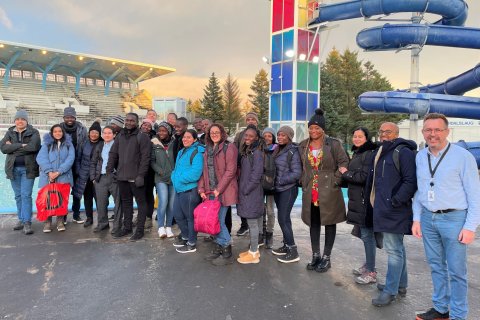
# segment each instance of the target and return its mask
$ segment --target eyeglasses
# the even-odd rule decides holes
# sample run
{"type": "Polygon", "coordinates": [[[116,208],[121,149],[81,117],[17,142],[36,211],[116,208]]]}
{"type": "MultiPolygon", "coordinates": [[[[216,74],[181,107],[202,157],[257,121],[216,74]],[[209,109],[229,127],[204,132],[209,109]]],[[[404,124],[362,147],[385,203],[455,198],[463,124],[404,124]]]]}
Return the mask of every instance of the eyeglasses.
{"type": "Polygon", "coordinates": [[[434,128],[436,129],[423,129],[422,132],[426,134],[430,134],[434,133],[437,134],[442,132],[448,129],[445,128],[445,129],[434,128]]]}
{"type": "Polygon", "coordinates": [[[210,135],[218,135],[222,134],[218,131],[216,132],[210,132],[210,135]]]}
{"type": "Polygon", "coordinates": [[[379,130],[378,132],[378,136],[379,134],[380,136],[384,134],[386,135],[390,135],[394,132],[391,130],[379,130]]]}

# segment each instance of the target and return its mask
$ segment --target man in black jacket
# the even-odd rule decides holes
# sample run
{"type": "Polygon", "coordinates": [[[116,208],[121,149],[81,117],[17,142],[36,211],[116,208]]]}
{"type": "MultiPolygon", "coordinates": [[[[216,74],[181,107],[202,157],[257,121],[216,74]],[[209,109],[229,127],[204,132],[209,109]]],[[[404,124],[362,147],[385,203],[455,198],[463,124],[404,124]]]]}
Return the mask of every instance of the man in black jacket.
{"type": "Polygon", "coordinates": [[[36,157],[40,148],[40,138],[38,130],[28,124],[28,115],[26,111],[19,109],[15,116],[15,126],[10,127],[1,141],[0,146],[2,153],[7,154],[5,165],[5,170],[7,179],[11,180],[11,184],[14,191],[17,209],[18,220],[12,230],[23,230],[24,234],[29,235],[33,233],[31,226],[32,206],[32,191],[35,179],[39,174],[39,168],[36,162],[36,157]]]}
{"type": "Polygon", "coordinates": [[[184,147],[183,145],[182,138],[188,127],[188,121],[185,117],[181,117],[176,120],[176,123],[174,127],[175,129],[175,133],[173,137],[175,139],[172,141],[173,145],[172,147],[173,151],[174,161],[176,161],[176,158],[179,151],[184,147]]]}
{"type": "Polygon", "coordinates": [[[123,228],[117,231],[114,235],[115,239],[132,234],[133,203],[133,197],[135,197],[138,208],[137,224],[135,233],[130,238],[131,242],[141,239],[144,234],[144,228],[147,210],[145,194],[144,180],[149,168],[151,147],[149,137],[145,134],[140,132],[138,125],[139,119],[137,113],[127,113],[125,120],[125,127],[117,136],[110,152],[106,172],[113,173],[115,168],[117,178],[122,208],[124,216],[123,228]]]}

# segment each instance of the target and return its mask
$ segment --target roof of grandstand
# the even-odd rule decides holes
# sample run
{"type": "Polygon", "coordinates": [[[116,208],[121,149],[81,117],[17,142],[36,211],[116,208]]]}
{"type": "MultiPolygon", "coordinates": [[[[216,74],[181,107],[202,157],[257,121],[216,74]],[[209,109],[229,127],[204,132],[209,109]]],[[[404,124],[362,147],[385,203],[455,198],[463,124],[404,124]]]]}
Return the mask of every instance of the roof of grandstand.
{"type": "Polygon", "coordinates": [[[146,80],[170,73],[176,69],[162,66],[119,59],[89,54],[78,53],[32,45],[3,41],[0,40],[0,65],[4,68],[43,73],[53,73],[60,75],[79,77],[83,77],[87,76],[92,79],[121,81],[137,83],[146,80]]]}

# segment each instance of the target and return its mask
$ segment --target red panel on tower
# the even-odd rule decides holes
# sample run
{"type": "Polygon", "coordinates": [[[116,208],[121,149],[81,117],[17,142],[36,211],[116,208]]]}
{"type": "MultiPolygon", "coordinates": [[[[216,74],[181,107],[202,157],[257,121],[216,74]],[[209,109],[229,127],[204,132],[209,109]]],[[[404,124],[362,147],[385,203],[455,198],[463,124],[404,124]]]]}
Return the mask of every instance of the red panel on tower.
{"type": "Polygon", "coordinates": [[[285,29],[290,28],[294,26],[294,16],[295,8],[294,3],[295,5],[295,0],[284,0],[284,8],[283,12],[284,16],[283,27],[285,29]]]}
{"type": "Polygon", "coordinates": [[[272,32],[276,32],[282,30],[283,16],[283,0],[273,0],[272,19],[272,32]]]}

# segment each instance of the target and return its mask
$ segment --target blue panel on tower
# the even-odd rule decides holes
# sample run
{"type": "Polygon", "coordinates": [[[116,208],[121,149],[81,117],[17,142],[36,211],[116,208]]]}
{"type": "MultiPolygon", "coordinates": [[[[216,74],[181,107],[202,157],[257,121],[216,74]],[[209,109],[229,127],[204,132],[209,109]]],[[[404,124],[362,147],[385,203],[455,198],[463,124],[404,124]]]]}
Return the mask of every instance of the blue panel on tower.
{"type": "Polygon", "coordinates": [[[271,91],[274,92],[279,92],[282,90],[281,85],[282,78],[281,80],[281,74],[282,70],[281,69],[282,65],[280,64],[273,64],[272,67],[271,78],[272,76],[271,85],[271,91]]]}
{"type": "Polygon", "coordinates": [[[283,63],[282,78],[283,83],[282,86],[282,91],[288,91],[293,89],[293,62],[285,62],[287,63],[283,63]]]}
{"type": "Polygon", "coordinates": [[[272,63],[278,62],[282,60],[283,51],[282,48],[282,34],[272,35],[272,63]]]}
{"type": "Polygon", "coordinates": [[[281,120],[284,121],[291,121],[292,119],[292,93],[290,92],[286,93],[283,93],[282,96],[282,105],[281,120]]]}
{"type": "Polygon", "coordinates": [[[270,121],[279,121],[280,119],[281,96],[280,94],[272,94],[270,98],[270,107],[271,105],[270,112],[270,121]]]}
{"type": "Polygon", "coordinates": [[[317,108],[318,104],[318,94],[308,94],[307,109],[307,120],[309,120],[314,113],[314,110],[317,108]]]}
{"type": "Polygon", "coordinates": [[[285,54],[289,51],[291,51],[291,53],[294,53],[293,48],[294,50],[294,32],[295,31],[291,30],[290,31],[283,33],[283,60],[288,60],[292,59],[292,56],[289,57],[285,54]]]}
{"type": "Polygon", "coordinates": [[[296,114],[296,120],[299,121],[304,121],[306,120],[307,102],[307,94],[302,92],[297,92],[296,114]]]}

